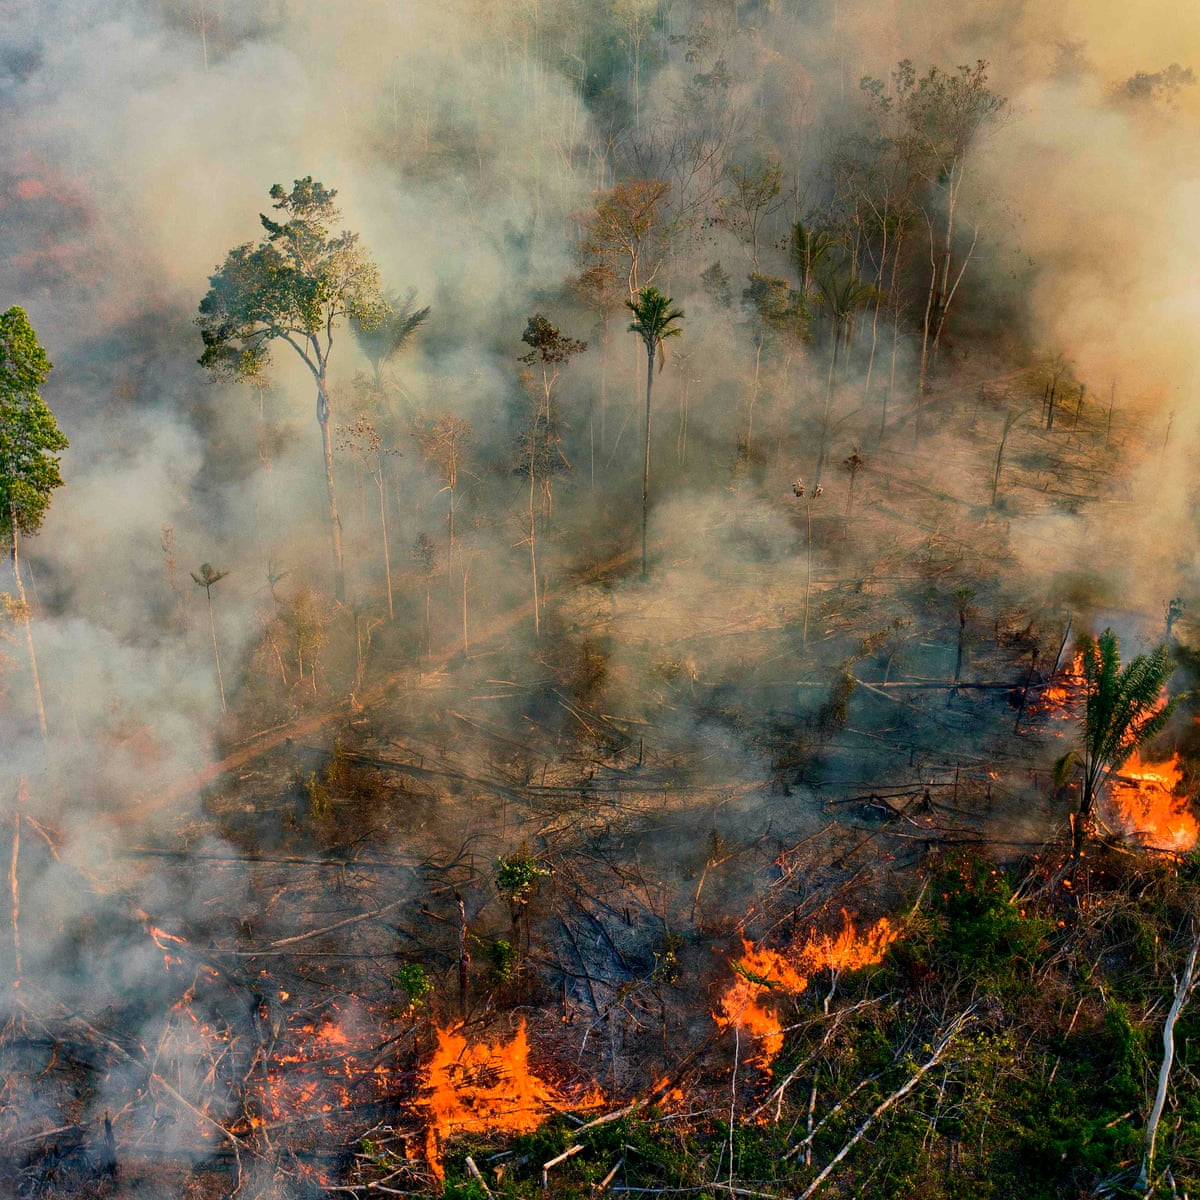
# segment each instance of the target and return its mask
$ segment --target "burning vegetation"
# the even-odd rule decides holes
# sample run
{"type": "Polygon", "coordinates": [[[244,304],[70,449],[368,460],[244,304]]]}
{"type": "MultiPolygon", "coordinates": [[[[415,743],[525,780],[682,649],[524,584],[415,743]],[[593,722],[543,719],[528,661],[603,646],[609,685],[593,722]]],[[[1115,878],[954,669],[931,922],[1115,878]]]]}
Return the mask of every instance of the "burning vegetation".
{"type": "Polygon", "coordinates": [[[744,942],[742,955],[732,963],[736,978],[723,995],[715,1019],[721,1029],[731,1029],[757,1043],[746,1058],[767,1072],[784,1045],[784,1025],[778,1010],[784,1001],[805,992],[813,975],[829,971],[834,987],[840,973],[878,964],[897,935],[887,918],[881,918],[860,936],[847,912],[843,911],[843,928],[837,935],[810,933],[806,942],[781,953],[744,942]]]}
{"type": "Polygon", "coordinates": [[[1121,828],[1142,845],[1152,849],[1180,852],[1190,851],[1195,847],[1200,831],[1193,808],[1192,796],[1182,789],[1184,773],[1178,752],[1162,762],[1145,761],[1135,752],[1114,776],[1108,794],[1110,810],[1121,828]]]}
{"type": "MultiPolygon", "coordinates": [[[[1137,60],[1106,6],[674,3],[237,5],[127,0],[96,25],[93,3],[5,6],[0,216],[0,533],[8,566],[0,583],[0,1193],[51,1200],[314,1200],[398,1195],[480,1200],[620,1195],[909,1200],[1164,1200],[1200,1194],[1200,965],[1200,570],[1191,562],[1195,281],[1189,223],[1200,140],[1191,65],[1137,60]]],[[[1152,0],[1137,24],[1156,54],[1183,56],[1185,7],[1152,0]]]]}

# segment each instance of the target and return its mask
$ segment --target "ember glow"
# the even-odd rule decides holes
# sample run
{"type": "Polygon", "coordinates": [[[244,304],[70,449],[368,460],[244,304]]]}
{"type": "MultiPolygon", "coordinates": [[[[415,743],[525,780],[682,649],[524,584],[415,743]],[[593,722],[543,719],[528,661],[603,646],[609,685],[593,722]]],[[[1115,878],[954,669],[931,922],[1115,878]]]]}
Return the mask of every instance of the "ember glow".
{"type": "Polygon", "coordinates": [[[1190,797],[1178,794],[1183,774],[1178,753],[1163,762],[1145,761],[1135,752],[1111,782],[1108,799],[1114,816],[1123,828],[1142,844],[1150,848],[1185,852],[1196,845],[1200,830],[1192,810],[1190,797]]]}
{"type": "Polygon", "coordinates": [[[811,976],[820,971],[842,972],[878,963],[898,934],[885,916],[864,933],[859,934],[848,913],[843,910],[843,929],[835,935],[812,932],[803,947],[784,952],[754,947],[744,940],[744,955],[734,963],[736,978],[723,995],[714,1018],[721,1029],[734,1029],[758,1042],[749,1060],[763,1070],[767,1070],[783,1045],[783,1026],[772,998],[797,996],[806,990],[811,976]]]}

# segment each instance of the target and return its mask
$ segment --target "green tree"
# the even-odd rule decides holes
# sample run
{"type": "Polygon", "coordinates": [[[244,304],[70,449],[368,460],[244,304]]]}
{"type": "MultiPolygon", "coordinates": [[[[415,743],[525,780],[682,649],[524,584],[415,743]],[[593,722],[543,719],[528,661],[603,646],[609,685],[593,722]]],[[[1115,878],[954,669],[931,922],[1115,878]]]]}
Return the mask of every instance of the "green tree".
{"type": "Polygon", "coordinates": [[[658,354],[660,370],[665,359],[665,340],[679,335],[682,331],[677,322],[684,318],[683,311],[672,307],[673,301],[653,286],[640,289],[636,300],[625,301],[634,318],[628,329],[642,338],[647,354],[645,425],[645,449],[642,494],[642,527],[641,578],[647,580],[647,538],[649,483],[651,452],[651,406],[655,359],[658,354]]]}
{"type": "Polygon", "coordinates": [[[321,433],[335,568],[335,595],[340,602],[345,598],[342,540],[335,493],[328,384],[329,362],[340,321],[349,318],[366,329],[384,322],[389,308],[380,291],[378,268],[359,244],[359,234],[330,231],[341,214],[334,203],[337,193],[308,177],[296,181],[290,193],[277,183],[269,192],[284,220],[259,215],[267,236],[256,246],[249,242],[232,250],[210,280],[210,290],[201,302],[197,322],[205,348],[199,363],[218,377],[255,380],[271,362],[271,345],[278,340],[286,342],[307,366],[317,385],[316,416],[321,433]]]}
{"type": "Polygon", "coordinates": [[[1082,657],[1085,704],[1080,747],[1058,761],[1056,774],[1061,778],[1069,767],[1079,765],[1083,790],[1074,835],[1076,850],[1082,845],[1084,827],[1109,775],[1119,769],[1135,751],[1164,729],[1179,699],[1164,701],[1162,692],[1175,667],[1166,644],[1121,665],[1119,641],[1110,628],[1097,637],[1084,637],[1078,646],[1082,657]]]}
{"type": "Polygon", "coordinates": [[[17,608],[24,625],[36,709],[44,747],[49,754],[48,730],[28,607],[20,566],[20,539],[36,534],[42,524],[54,489],[62,486],[58,453],[69,445],[48,407],[38,393],[52,367],[23,309],[14,306],[0,316],[0,529],[8,543],[17,595],[17,608]]]}

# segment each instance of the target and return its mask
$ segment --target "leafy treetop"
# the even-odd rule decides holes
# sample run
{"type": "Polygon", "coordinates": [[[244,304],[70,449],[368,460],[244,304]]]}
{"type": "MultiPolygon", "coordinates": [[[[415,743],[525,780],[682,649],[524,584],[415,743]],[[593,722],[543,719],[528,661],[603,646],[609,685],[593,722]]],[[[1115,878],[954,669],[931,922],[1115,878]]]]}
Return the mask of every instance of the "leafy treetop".
{"type": "Polygon", "coordinates": [[[14,306],[0,315],[0,529],[6,536],[35,534],[42,524],[53,490],[63,485],[57,452],[68,447],[67,438],[62,434],[50,409],[42,400],[38,390],[52,368],[23,309],[14,306]]]}
{"type": "Polygon", "coordinates": [[[628,329],[641,337],[651,359],[663,346],[665,339],[680,335],[683,330],[675,323],[684,318],[684,311],[672,307],[674,301],[651,285],[640,290],[636,300],[625,301],[634,318],[628,329]]]}
{"type": "Polygon", "coordinates": [[[564,334],[540,313],[528,318],[527,327],[522,336],[522,341],[531,347],[530,351],[519,357],[519,361],[528,364],[540,363],[544,366],[567,363],[571,357],[587,350],[587,342],[578,340],[564,334]]]}
{"type": "Polygon", "coordinates": [[[341,215],[334,202],[337,193],[308,177],[296,181],[290,193],[277,183],[269,192],[284,220],[276,220],[264,214],[260,218],[267,237],[256,246],[248,242],[232,250],[212,278],[197,321],[205,347],[199,363],[220,377],[248,379],[259,377],[270,363],[270,343],[282,338],[301,356],[322,387],[335,327],[341,318],[351,318],[366,330],[381,324],[389,310],[381,293],[378,268],[359,244],[359,235],[348,231],[332,234],[331,228],[341,215]]]}

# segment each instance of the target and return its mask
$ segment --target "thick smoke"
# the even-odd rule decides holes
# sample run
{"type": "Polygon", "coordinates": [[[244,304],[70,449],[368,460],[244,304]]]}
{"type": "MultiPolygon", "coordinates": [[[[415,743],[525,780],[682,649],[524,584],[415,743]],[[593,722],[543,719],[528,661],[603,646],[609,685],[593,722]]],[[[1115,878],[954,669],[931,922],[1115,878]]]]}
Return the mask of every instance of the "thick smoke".
{"type": "MultiPolygon", "coordinates": [[[[507,6],[479,0],[232,5],[173,0],[47,0],[0,5],[0,296],[24,307],[56,367],[44,394],[71,440],[61,489],[30,552],[36,637],[57,761],[47,775],[15,642],[2,715],[4,804],[24,777],[24,810],[54,828],[56,854],[24,878],[27,905],[45,924],[27,936],[26,966],[69,995],[150,992],[159,957],[140,934],[87,950],[73,941],[81,922],[109,911],[96,896],[124,887],[131,908],[200,920],[208,895],[159,895],[114,854],[184,828],[201,812],[196,794],[155,800],[221,754],[222,728],[204,590],[189,577],[205,562],[230,574],[213,589],[215,628],[235,713],[275,609],[309,588],[328,593],[328,538],[311,382],[285,347],[276,351],[269,392],[206,381],[192,321],[209,276],[231,246],[258,239],[269,186],[310,175],[338,189],[345,227],[359,231],[389,286],[433,310],[396,370],[398,412],[449,412],[471,420],[474,438],[455,496],[471,624],[481,634],[530,597],[516,441],[529,401],[517,364],[525,320],[538,310],[591,346],[557,382],[567,429],[541,583],[557,594],[547,627],[572,648],[603,648],[609,696],[633,722],[660,700],[675,713],[661,737],[742,779],[763,778],[780,755],[728,717],[741,704],[813,705],[786,690],[801,660],[814,682],[841,662],[801,654],[799,622],[818,640],[840,636],[838,604],[854,605],[886,549],[869,531],[848,539],[852,501],[840,462],[878,427],[883,366],[865,398],[863,338],[832,389],[820,348],[766,349],[742,295],[755,251],[763,274],[785,276],[788,227],[829,201],[829,151],[860,102],[860,76],[886,76],[900,58],[949,69],[984,57],[1009,110],[971,152],[962,227],[982,231],[960,303],[966,329],[989,329],[978,357],[1019,346],[1030,358],[1064,358],[1097,405],[1114,398],[1118,444],[1144,463],[1098,519],[1049,510],[1015,517],[996,534],[995,595],[1043,591],[1055,601],[1083,574],[1099,607],[1150,612],[1193,581],[1197,565],[1176,549],[1191,521],[1188,463],[1195,437],[1200,87],[1129,87],[1134,74],[1200,63],[1200,16],[1175,3],[961,4],[880,0],[864,5],[645,3],[507,6]],[[617,558],[629,579],[639,513],[642,353],[619,305],[603,323],[577,287],[580,237],[594,194],[625,178],[668,178],[677,236],[656,280],[688,313],[660,376],[651,540],[665,549],[636,622],[619,621],[611,578],[563,589],[571,569],[617,558]],[[752,252],[729,219],[727,163],[752,168],[775,159],[783,175],[752,252]],[[794,477],[813,477],[815,417],[828,393],[834,397],[824,508],[787,507],[794,477]],[[701,273],[720,263],[729,295],[701,273]],[[851,599],[828,599],[839,577],[851,599]]],[[[388,474],[393,573],[409,591],[391,665],[419,658],[424,585],[407,552],[420,533],[444,543],[448,496],[407,435],[388,474]]],[[[381,588],[372,484],[343,456],[340,483],[353,605],[377,607],[381,588]]],[[[977,507],[987,501],[988,469],[942,428],[911,459],[907,443],[880,451],[977,507]]],[[[336,420],[352,420],[362,357],[345,329],[334,357],[336,420]]],[[[909,413],[919,352],[910,313],[898,351],[894,420],[909,413]]],[[[495,677],[551,656],[524,619],[513,626],[495,677]]],[[[438,577],[442,649],[458,637],[457,595],[438,577]]],[[[351,691],[354,634],[329,650],[351,691]]],[[[280,714],[241,710],[239,733],[257,733],[280,714]]],[[[874,491],[870,502],[903,508],[907,494],[874,491]]],[[[557,702],[546,722],[579,733],[557,702]]],[[[933,544],[916,522],[912,546],[933,544]]]]}

